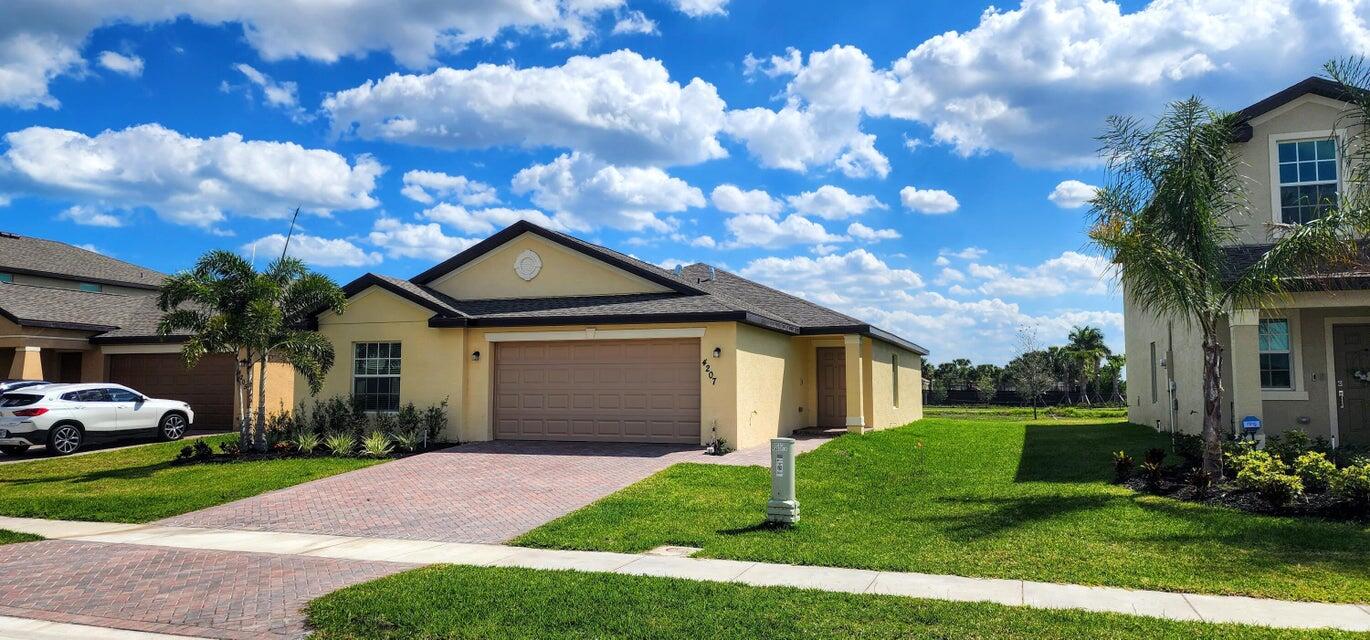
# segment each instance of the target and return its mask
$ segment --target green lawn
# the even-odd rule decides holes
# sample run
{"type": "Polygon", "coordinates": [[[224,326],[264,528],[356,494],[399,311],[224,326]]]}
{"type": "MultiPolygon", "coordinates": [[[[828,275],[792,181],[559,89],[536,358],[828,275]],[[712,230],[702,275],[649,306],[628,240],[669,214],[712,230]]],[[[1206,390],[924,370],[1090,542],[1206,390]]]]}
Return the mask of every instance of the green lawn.
{"type": "MultiPolygon", "coordinates": [[[[170,463],[185,442],[169,442],[84,455],[0,465],[0,515],[38,518],[141,523],[185,513],[375,464],[376,461],[351,458],[311,458],[178,466],[170,463]]],[[[213,445],[237,436],[217,436],[206,441],[213,445]]]]}
{"type": "Polygon", "coordinates": [[[311,602],[307,610],[317,640],[368,639],[613,639],[624,638],[662,640],[709,639],[934,639],[967,638],[1024,639],[1133,638],[1149,640],[1215,638],[1249,639],[1357,637],[1348,633],[1281,631],[1252,627],[1177,622],[1109,614],[1019,608],[980,603],[952,603],[887,596],[860,595],[596,573],[472,567],[436,566],[399,574],[338,591],[311,602]]]}
{"type": "Polygon", "coordinates": [[[927,419],[903,428],[861,436],[843,436],[797,461],[802,520],[793,530],[776,531],[760,526],[769,487],[767,469],[681,464],[518,538],[517,545],[638,552],[665,544],[702,547],[706,557],[937,573],[1326,601],[1370,603],[1370,529],[1363,525],[1259,516],[1138,494],[1110,483],[1110,452],[1123,448],[1139,456],[1147,447],[1164,445],[1167,439],[1143,427],[1125,424],[1056,424],[1015,421],[927,419]]]}
{"type": "Polygon", "coordinates": [[[41,540],[40,536],[0,529],[0,545],[41,540]]]}
{"type": "MultiPolygon", "coordinates": [[[[1015,419],[1030,420],[1033,415],[1033,407],[942,405],[925,407],[925,417],[965,419],[1015,419]]],[[[1037,408],[1038,420],[1070,419],[1125,420],[1127,415],[1127,407],[1107,407],[1052,406],[1037,408]]]]}

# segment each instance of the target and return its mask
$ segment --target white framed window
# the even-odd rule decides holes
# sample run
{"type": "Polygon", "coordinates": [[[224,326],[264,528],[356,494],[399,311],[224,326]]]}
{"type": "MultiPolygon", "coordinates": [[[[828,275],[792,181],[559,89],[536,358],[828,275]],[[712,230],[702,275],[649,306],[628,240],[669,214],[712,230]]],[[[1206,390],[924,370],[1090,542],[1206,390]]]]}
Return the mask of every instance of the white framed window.
{"type": "Polygon", "coordinates": [[[1339,186],[1339,149],[1335,137],[1298,139],[1273,139],[1276,221],[1287,224],[1303,224],[1321,217],[1337,205],[1339,186]]]}
{"type": "Polygon", "coordinates": [[[1288,319],[1260,319],[1258,331],[1258,343],[1261,389],[1293,389],[1294,371],[1294,364],[1290,323],[1288,319]]]}
{"type": "Polygon", "coordinates": [[[353,385],[353,398],[364,411],[398,411],[400,403],[399,399],[401,366],[401,342],[359,342],[354,344],[353,385]]]}

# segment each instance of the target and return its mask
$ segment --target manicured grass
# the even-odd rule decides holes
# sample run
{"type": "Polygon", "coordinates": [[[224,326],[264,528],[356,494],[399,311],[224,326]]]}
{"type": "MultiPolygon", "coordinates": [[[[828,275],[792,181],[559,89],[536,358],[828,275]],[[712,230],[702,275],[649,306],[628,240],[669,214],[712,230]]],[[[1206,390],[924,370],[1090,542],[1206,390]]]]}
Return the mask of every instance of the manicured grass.
{"type": "MultiPolygon", "coordinates": [[[[995,406],[938,405],[925,407],[925,417],[965,419],[1011,419],[1030,420],[1033,416],[1033,407],[995,406]]],[[[1108,407],[1051,406],[1037,408],[1038,420],[1080,419],[1107,420],[1125,420],[1127,415],[1127,407],[1108,407]]]]}
{"type": "Polygon", "coordinates": [[[1110,451],[1125,449],[1137,456],[1152,446],[1165,446],[1168,440],[1150,429],[1121,422],[1091,425],[927,419],[903,428],[836,439],[796,461],[802,521],[790,531],[760,527],[770,484],[766,468],[679,464],[586,508],[537,529],[515,541],[526,546],[639,552],[664,544],[700,546],[707,557],[1021,579],[1325,601],[1370,603],[1370,528],[1364,525],[1261,516],[1140,494],[1111,484],[1110,451]]]}
{"type": "MultiPolygon", "coordinates": [[[[141,523],[177,515],[375,464],[376,461],[351,458],[307,458],[176,466],[170,463],[185,442],[169,442],[92,454],[0,465],[0,515],[38,518],[141,523]]],[[[237,436],[217,436],[206,441],[213,446],[237,436]]]]}
{"type": "Polygon", "coordinates": [[[1256,627],[1184,623],[1128,616],[1070,611],[1038,610],[979,603],[953,603],[884,596],[862,595],[606,574],[493,568],[438,566],[403,573],[338,591],[314,601],[306,609],[317,640],[368,639],[618,639],[802,639],[861,638],[865,639],[960,638],[1032,639],[1135,638],[1148,640],[1206,638],[1351,638],[1352,634],[1268,630],[1256,627]]]}
{"type": "Polygon", "coordinates": [[[0,529],[0,545],[41,540],[40,536],[0,529]]]}

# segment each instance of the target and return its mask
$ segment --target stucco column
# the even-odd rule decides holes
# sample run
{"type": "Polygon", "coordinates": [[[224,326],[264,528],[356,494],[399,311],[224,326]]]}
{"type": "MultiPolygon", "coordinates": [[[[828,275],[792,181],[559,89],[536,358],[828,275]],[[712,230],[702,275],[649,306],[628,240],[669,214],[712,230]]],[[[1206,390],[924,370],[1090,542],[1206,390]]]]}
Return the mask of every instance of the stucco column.
{"type": "Polygon", "coordinates": [[[844,349],[846,424],[848,432],[857,433],[865,433],[868,428],[863,413],[863,409],[865,405],[864,394],[861,335],[844,335],[844,349]]]}
{"type": "Polygon", "coordinates": [[[15,347],[15,354],[9,374],[9,378],[25,380],[43,380],[43,374],[40,347],[28,346],[15,347]]]}
{"type": "Polygon", "coordinates": [[[1231,389],[1233,420],[1237,425],[1246,415],[1262,418],[1263,406],[1261,396],[1259,350],[1258,343],[1259,313],[1255,310],[1234,310],[1229,316],[1230,338],[1228,365],[1231,369],[1232,389],[1231,389]]]}

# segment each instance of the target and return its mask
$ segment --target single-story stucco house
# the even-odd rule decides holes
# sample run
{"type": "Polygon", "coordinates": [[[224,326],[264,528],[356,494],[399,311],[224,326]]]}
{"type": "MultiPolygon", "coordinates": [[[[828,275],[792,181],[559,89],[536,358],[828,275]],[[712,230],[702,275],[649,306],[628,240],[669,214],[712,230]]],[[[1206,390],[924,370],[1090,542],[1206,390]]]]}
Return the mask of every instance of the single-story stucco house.
{"type": "MultiPolygon", "coordinates": [[[[191,404],[196,414],[195,429],[230,429],[235,417],[233,358],[228,354],[209,355],[188,370],[179,352],[186,335],[158,336],[155,331],[162,314],[156,305],[158,291],[165,276],[157,271],[58,241],[0,232],[0,377],[8,373],[8,378],[60,382],[112,382],[128,386],[153,397],[181,400],[191,404]]],[[[273,409],[294,404],[294,373],[287,363],[274,364],[267,388],[268,406],[273,409]]]]}
{"type": "Polygon", "coordinates": [[[926,349],[865,322],[703,264],[669,270],[529,222],[518,222],[407,281],[368,273],[344,287],[350,301],[344,314],[319,313],[312,326],[332,341],[339,362],[327,376],[322,396],[351,395],[368,410],[388,411],[410,402],[422,406],[448,402],[448,438],[472,441],[499,439],[651,442],[704,444],[719,436],[737,447],[754,446],[804,427],[842,427],[858,432],[904,424],[922,417],[921,364],[926,349]]]}

